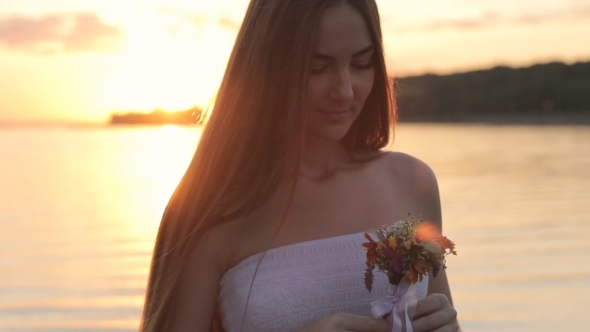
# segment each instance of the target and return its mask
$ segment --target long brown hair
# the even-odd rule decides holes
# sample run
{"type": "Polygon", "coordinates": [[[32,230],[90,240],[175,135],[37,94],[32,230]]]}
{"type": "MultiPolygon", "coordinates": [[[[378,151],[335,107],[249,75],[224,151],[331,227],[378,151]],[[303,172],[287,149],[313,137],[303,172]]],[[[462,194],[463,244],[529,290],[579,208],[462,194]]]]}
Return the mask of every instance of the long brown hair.
{"type": "Polygon", "coordinates": [[[396,116],[392,91],[386,71],[378,11],[374,0],[251,0],[237,38],[219,90],[193,159],[168,204],[160,226],[153,255],[142,319],[141,331],[162,331],[166,329],[174,293],[180,275],[191,250],[207,230],[249,214],[261,206],[271,196],[285,176],[295,178],[298,170],[288,165],[298,165],[305,125],[304,103],[317,30],[324,9],[335,4],[350,4],[360,12],[366,21],[374,45],[375,81],[362,111],[343,140],[344,146],[350,151],[380,149],[388,143],[396,116]]]}

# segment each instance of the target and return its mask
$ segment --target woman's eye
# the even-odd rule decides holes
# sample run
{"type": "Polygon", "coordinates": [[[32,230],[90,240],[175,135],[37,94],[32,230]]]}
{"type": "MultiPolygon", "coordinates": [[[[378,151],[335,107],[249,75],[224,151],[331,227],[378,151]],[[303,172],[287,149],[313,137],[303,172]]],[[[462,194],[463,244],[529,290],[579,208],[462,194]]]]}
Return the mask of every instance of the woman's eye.
{"type": "Polygon", "coordinates": [[[373,60],[369,60],[368,62],[364,63],[353,63],[352,66],[353,67],[357,69],[369,69],[373,67],[374,65],[373,60]]]}
{"type": "MultiPolygon", "coordinates": [[[[349,65],[354,69],[358,70],[362,70],[369,69],[374,67],[374,63],[373,59],[371,59],[366,62],[354,62],[349,65]]],[[[319,64],[315,65],[312,65],[311,69],[311,73],[312,75],[316,75],[321,74],[327,70],[330,65],[328,64],[319,64]]]]}
{"type": "Polygon", "coordinates": [[[320,74],[326,70],[327,66],[322,66],[324,67],[316,67],[311,69],[311,74],[320,74]]]}

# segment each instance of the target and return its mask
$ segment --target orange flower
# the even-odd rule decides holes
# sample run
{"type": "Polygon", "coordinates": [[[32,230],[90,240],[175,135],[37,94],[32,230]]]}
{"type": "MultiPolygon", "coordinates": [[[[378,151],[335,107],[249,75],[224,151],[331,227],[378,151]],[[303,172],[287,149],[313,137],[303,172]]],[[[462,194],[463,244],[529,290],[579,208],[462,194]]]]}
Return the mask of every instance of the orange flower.
{"type": "Polygon", "coordinates": [[[418,274],[413,270],[415,269],[409,269],[405,271],[404,272],[404,277],[407,283],[408,283],[412,284],[417,282],[418,280],[418,274]]]}
{"type": "Polygon", "coordinates": [[[415,237],[418,242],[422,242],[431,241],[440,236],[440,232],[438,231],[433,223],[427,221],[423,221],[418,224],[416,233],[416,237],[415,237]]]}
{"type": "Polygon", "coordinates": [[[417,259],[413,264],[412,266],[415,271],[420,274],[425,274],[431,269],[432,265],[428,262],[421,259],[417,259]]]}

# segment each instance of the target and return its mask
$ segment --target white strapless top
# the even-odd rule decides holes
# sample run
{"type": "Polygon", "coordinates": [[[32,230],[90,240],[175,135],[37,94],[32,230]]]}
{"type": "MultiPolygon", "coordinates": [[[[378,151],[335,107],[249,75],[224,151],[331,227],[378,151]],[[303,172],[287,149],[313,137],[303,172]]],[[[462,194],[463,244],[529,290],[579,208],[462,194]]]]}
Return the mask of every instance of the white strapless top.
{"type": "Polygon", "coordinates": [[[268,250],[259,268],[253,283],[253,278],[261,253],[247,258],[225,273],[220,282],[220,291],[218,301],[223,327],[228,332],[273,331],[294,331],[316,320],[335,313],[342,312],[372,317],[370,303],[375,300],[386,297],[388,281],[384,273],[374,271],[375,278],[372,292],[367,291],[364,284],[364,274],[366,267],[366,250],[361,244],[366,241],[362,233],[358,233],[297,243],[268,250]]]}

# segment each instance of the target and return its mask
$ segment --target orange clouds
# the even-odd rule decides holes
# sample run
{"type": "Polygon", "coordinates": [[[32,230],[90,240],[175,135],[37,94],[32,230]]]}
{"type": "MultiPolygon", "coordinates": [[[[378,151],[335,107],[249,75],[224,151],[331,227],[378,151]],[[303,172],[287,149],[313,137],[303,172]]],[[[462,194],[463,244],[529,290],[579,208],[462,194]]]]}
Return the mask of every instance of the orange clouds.
{"type": "Polygon", "coordinates": [[[0,43],[10,49],[44,54],[49,53],[111,50],[115,48],[117,40],[121,38],[123,34],[118,27],[101,22],[97,15],[90,13],[74,13],[72,14],[52,14],[37,18],[24,17],[20,16],[0,19],[0,43]]]}
{"type": "Polygon", "coordinates": [[[496,11],[484,11],[475,16],[462,17],[441,17],[419,23],[393,25],[388,29],[392,32],[398,34],[412,32],[428,32],[444,30],[470,30],[488,28],[495,28],[502,25],[512,26],[517,25],[542,25],[552,21],[565,20],[587,20],[590,16],[590,6],[571,6],[573,7],[561,9],[556,11],[546,11],[535,13],[511,13],[496,11]]]}

